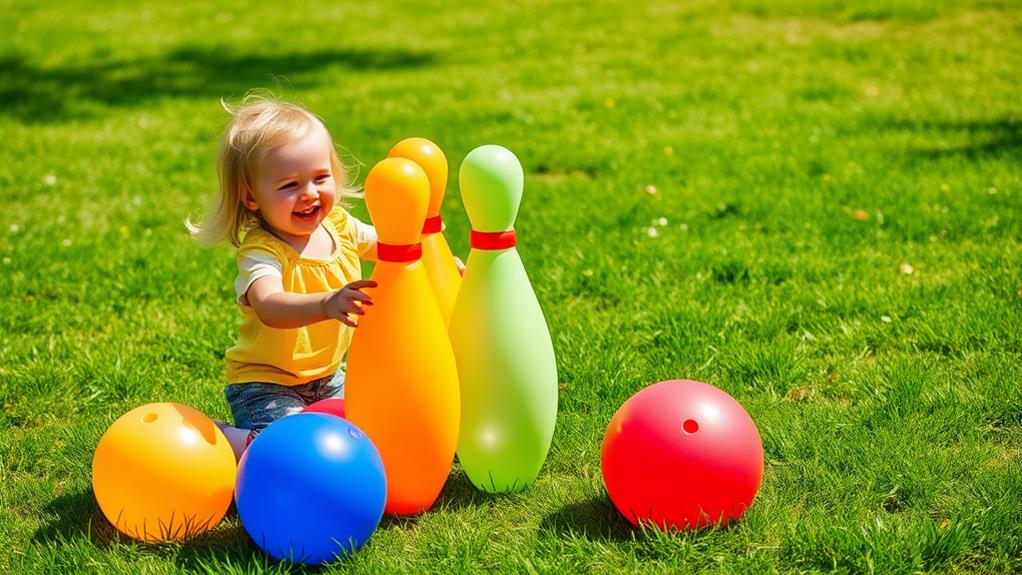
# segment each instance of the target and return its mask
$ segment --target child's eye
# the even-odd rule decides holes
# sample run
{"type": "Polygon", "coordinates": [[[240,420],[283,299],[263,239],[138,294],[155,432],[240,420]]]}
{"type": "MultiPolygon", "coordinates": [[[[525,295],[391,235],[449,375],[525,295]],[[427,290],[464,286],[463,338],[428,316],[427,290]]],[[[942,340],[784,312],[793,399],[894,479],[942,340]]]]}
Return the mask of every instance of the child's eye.
{"type": "Polygon", "coordinates": [[[316,177],[315,182],[320,183],[324,182],[330,178],[330,174],[323,174],[325,175],[320,175],[316,177]]]}
{"type": "Polygon", "coordinates": [[[283,190],[291,188],[295,186],[297,184],[294,182],[289,182],[279,187],[278,190],[283,190]]]}

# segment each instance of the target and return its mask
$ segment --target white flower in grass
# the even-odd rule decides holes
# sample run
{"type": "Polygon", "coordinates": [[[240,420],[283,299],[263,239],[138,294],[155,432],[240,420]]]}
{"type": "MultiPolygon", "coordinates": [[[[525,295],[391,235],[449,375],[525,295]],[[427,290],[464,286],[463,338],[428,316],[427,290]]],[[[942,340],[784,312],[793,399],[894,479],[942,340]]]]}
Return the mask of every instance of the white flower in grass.
{"type": "Polygon", "coordinates": [[[651,238],[655,238],[659,236],[659,234],[658,230],[654,227],[649,227],[647,230],[647,235],[651,238]]]}
{"type": "Polygon", "coordinates": [[[879,319],[885,323],[890,323],[892,322],[892,318],[890,316],[884,315],[879,319]]]}
{"type": "Polygon", "coordinates": [[[65,247],[68,247],[72,245],[72,240],[68,238],[64,238],[66,239],[62,240],[61,245],[65,247]]]}
{"type": "Polygon", "coordinates": [[[18,233],[20,229],[20,226],[16,223],[12,223],[9,227],[10,232],[13,233],[18,233]]]}
{"type": "Polygon", "coordinates": [[[998,191],[996,187],[991,186],[987,188],[987,193],[991,195],[994,195],[998,193],[998,191]]]}
{"type": "Polygon", "coordinates": [[[654,185],[650,184],[645,187],[645,190],[647,194],[652,195],[656,195],[657,191],[656,187],[654,185]]]}
{"type": "Polygon", "coordinates": [[[903,262],[899,266],[899,270],[904,274],[908,275],[914,273],[914,268],[908,263],[903,262]]]}
{"type": "Polygon", "coordinates": [[[660,226],[665,226],[669,223],[666,217],[661,217],[655,222],[660,226]]]}
{"type": "Polygon", "coordinates": [[[56,176],[51,174],[46,174],[43,179],[43,183],[48,186],[52,186],[56,184],[57,180],[56,176]]]}

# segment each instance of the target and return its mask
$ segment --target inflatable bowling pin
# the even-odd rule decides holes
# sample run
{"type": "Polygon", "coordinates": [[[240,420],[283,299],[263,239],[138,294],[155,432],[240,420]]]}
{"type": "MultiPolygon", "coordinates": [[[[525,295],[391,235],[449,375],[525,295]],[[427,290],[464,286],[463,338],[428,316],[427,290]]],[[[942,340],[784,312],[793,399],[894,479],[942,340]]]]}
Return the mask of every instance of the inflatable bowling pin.
{"type": "Polygon", "coordinates": [[[375,165],[365,181],[365,199],[370,216],[378,234],[378,261],[371,276],[379,286],[366,290],[373,299],[373,306],[364,306],[348,352],[345,406],[348,419],[367,434],[379,450],[385,469],[387,484],[386,514],[413,514],[432,507],[448,476],[457,444],[460,410],[457,370],[445,324],[420,258],[421,252],[420,235],[429,197],[429,182],[421,166],[404,158],[388,158],[375,165]]]}
{"type": "Polygon", "coordinates": [[[551,338],[543,314],[515,246],[514,224],[521,200],[524,176],[520,162],[504,147],[490,145],[477,148],[466,157],[458,173],[463,201],[472,225],[471,251],[448,329],[458,365],[462,406],[458,458],[474,486],[486,492],[510,492],[520,490],[534,481],[549,451],[557,413],[557,371],[551,338]]]}
{"type": "Polygon", "coordinates": [[[388,157],[407,158],[417,163],[425,171],[430,183],[430,197],[427,215],[422,228],[422,260],[446,324],[449,320],[461,281],[461,276],[455,264],[451,250],[442,232],[442,222],[440,211],[446,188],[448,173],[448,166],[446,157],[437,145],[425,138],[407,138],[396,145],[389,151],[388,157]]]}

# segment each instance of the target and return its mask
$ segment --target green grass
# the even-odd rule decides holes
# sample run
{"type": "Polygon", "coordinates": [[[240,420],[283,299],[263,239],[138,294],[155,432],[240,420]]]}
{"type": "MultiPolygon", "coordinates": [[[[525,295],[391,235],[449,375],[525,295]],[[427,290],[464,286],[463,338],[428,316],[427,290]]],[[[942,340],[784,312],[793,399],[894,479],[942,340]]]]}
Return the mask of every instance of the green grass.
{"type": "Polygon", "coordinates": [[[456,468],[435,510],[413,519],[386,519],[365,548],[322,572],[674,572],[1009,573],[1022,571],[1022,208],[1021,9],[1007,0],[943,3],[915,0],[850,3],[824,0],[651,3],[497,3],[469,8],[427,3],[324,3],[241,9],[239,3],[45,3],[2,0],[0,13],[0,335],[0,572],[284,572],[250,543],[234,512],[216,529],[183,545],[141,545],[116,536],[99,512],[90,490],[91,455],[102,432],[119,414],[148,401],[178,401],[226,420],[221,369],[239,317],[232,302],[233,252],[226,247],[203,251],[188,238],[182,222],[215,190],[214,142],[227,119],[218,102],[265,86],[322,114],[336,139],[366,170],[403,136],[423,135],[441,144],[451,162],[452,180],[444,212],[454,252],[466,256],[468,230],[453,173],[475,145],[499,142],[517,153],[527,170],[518,244],[549,322],[558,359],[561,408],[552,450],[537,484],[519,495],[494,497],[475,492],[456,468]],[[610,415],[635,391],[658,380],[685,377],[714,383],[741,400],[759,426],[766,453],[765,478],[755,503],[739,524],[727,529],[677,534],[632,531],[608,502],[599,472],[599,446],[610,415]]]}

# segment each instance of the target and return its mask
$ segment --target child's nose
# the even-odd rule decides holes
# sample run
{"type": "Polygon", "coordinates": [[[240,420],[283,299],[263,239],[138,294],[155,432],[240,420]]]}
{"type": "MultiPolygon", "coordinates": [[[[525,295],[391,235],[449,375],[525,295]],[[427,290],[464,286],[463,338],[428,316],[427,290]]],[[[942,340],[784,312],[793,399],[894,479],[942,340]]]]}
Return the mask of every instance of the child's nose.
{"type": "Polygon", "coordinates": [[[306,198],[314,197],[318,195],[317,187],[316,187],[314,182],[310,181],[303,187],[302,192],[302,196],[306,198]]]}

